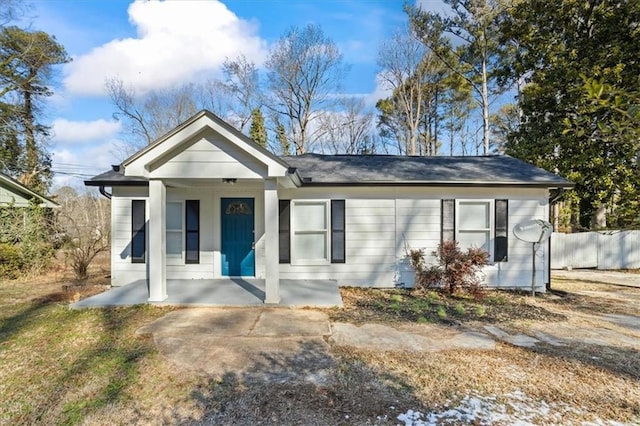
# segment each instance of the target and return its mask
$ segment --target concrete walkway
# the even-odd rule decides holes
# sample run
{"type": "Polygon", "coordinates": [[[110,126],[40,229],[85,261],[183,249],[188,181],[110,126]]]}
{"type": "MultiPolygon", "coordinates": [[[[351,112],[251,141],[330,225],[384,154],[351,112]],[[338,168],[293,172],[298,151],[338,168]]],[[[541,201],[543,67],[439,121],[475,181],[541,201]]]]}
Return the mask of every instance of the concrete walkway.
{"type": "Polygon", "coordinates": [[[330,324],[327,313],[313,310],[262,308],[230,308],[224,309],[195,308],[174,311],[139,329],[136,334],[152,336],[161,353],[180,368],[221,377],[233,376],[245,380],[255,379],[280,382],[293,380],[323,383],[332,378],[332,370],[335,365],[329,344],[336,346],[346,346],[375,351],[407,351],[418,352],[462,349],[491,350],[495,348],[495,341],[485,333],[459,331],[449,327],[426,324],[414,324],[395,328],[377,324],[367,324],[360,326],[344,323],[330,324]]]}
{"type": "MultiPolygon", "coordinates": [[[[264,306],[264,280],[254,279],[230,279],[190,280],[167,280],[167,288],[168,298],[157,305],[168,305],[198,307],[233,307],[264,306]]],[[[280,280],[281,302],[276,306],[293,308],[300,307],[342,307],[342,301],[337,282],[333,280],[280,280]]],[[[71,308],[77,309],[135,305],[148,303],[148,288],[145,280],[139,280],[121,287],[114,287],[107,291],[72,304],[71,308]]]]}
{"type": "Polygon", "coordinates": [[[247,380],[257,379],[279,382],[294,380],[322,383],[328,380],[334,363],[327,344],[323,338],[331,333],[327,314],[318,311],[268,308],[220,309],[195,308],[174,311],[138,330],[136,334],[145,335],[151,334],[161,353],[182,369],[223,377],[233,376],[247,380]]]}
{"type": "Polygon", "coordinates": [[[640,288],[640,274],[621,271],[606,271],[586,269],[574,269],[572,270],[552,270],[551,275],[552,279],[558,279],[584,281],[598,283],[612,284],[617,285],[631,287],[640,288]]]}

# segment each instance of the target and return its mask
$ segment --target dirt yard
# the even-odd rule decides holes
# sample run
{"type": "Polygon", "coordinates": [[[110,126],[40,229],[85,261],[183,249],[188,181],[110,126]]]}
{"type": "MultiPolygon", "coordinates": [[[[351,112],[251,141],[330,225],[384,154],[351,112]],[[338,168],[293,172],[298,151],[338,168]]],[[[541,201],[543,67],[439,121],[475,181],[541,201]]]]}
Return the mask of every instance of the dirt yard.
{"type": "MultiPolygon", "coordinates": [[[[138,336],[135,331],[168,313],[173,309],[142,306],[127,308],[74,311],[67,308],[70,301],[101,290],[109,280],[105,259],[91,270],[93,278],[83,286],[73,285],[68,271],[62,267],[45,276],[9,282],[0,280],[0,402],[0,424],[333,424],[423,425],[437,424],[640,424],[640,290],[599,284],[559,281],[553,283],[555,292],[535,298],[494,291],[483,301],[447,298],[435,292],[418,295],[409,292],[344,289],[345,309],[327,311],[332,321],[355,324],[386,324],[404,330],[475,332],[491,335],[496,341],[494,350],[460,349],[422,352],[367,350],[346,346],[331,346],[334,363],[329,381],[320,384],[306,381],[263,381],[233,370],[219,376],[177,367],[158,350],[150,336],[138,336]],[[498,329],[498,335],[488,333],[487,327],[498,329]],[[517,346],[523,341],[534,342],[528,346],[517,346]]],[[[299,365],[302,358],[314,362],[314,348],[301,347],[294,364],[291,359],[272,359],[278,366],[299,365]]]]}

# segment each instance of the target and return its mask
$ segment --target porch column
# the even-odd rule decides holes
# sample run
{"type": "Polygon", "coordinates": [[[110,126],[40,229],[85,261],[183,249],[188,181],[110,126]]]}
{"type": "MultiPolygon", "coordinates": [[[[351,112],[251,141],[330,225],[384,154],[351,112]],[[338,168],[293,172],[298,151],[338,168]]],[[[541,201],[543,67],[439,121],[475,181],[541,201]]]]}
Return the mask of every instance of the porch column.
{"type": "Polygon", "coordinates": [[[149,302],[162,302],[167,298],[166,279],[166,236],[165,232],[166,228],[166,188],[163,180],[149,180],[149,222],[148,226],[149,232],[148,268],[149,288],[149,302]]]}
{"type": "Polygon", "coordinates": [[[275,178],[265,180],[264,195],[264,203],[265,223],[264,227],[265,249],[265,303],[270,304],[276,304],[280,302],[279,283],[279,237],[278,233],[279,217],[279,212],[277,188],[277,182],[275,178]]]}

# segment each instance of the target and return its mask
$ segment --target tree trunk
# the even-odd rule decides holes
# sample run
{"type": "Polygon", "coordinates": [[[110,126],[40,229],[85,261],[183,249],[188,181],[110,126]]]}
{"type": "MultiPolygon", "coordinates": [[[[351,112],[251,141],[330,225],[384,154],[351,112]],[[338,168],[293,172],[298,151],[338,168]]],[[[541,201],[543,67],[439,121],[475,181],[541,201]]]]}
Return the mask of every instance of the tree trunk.
{"type": "Polygon", "coordinates": [[[489,111],[488,88],[488,79],[487,72],[486,57],[483,56],[482,63],[482,98],[483,120],[483,135],[484,155],[489,155],[489,111]]]}

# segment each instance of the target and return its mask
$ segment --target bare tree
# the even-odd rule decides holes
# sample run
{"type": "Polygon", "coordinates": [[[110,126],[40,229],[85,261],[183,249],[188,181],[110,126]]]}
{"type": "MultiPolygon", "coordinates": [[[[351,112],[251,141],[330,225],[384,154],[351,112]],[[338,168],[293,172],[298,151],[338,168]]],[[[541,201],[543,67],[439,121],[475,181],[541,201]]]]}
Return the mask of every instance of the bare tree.
{"type": "Polygon", "coordinates": [[[383,88],[392,91],[390,98],[379,101],[377,105],[380,112],[378,124],[382,135],[397,138],[399,152],[409,155],[418,155],[418,144],[425,122],[425,117],[431,110],[430,105],[432,101],[427,84],[433,81],[436,74],[434,59],[431,54],[421,41],[416,37],[409,26],[402,31],[397,32],[380,46],[378,56],[378,64],[380,71],[378,78],[383,88]]]}
{"type": "Polygon", "coordinates": [[[230,110],[238,122],[236,127],[243,133],[247,125],[251,120],[252,112],[259,108],[262,104],[261,96],[262,97],[259,74],[255,64],[247,59],[244,55],[240,55],[234,61],[227,58],[223,64],[222,70],[225,77],[224,87],[233,99],[230,110]]]}
{"type": "Polygon", "coordinates": [[[0,0],[0,28],[14,21],[20,17],[24,15],[27,10],[31,9],[31,5],[28,4],[20,0],[0,0]]]}
{"type": "Polygon", "coordinates": [[[303,28],[292,27],[284,36],[279,39],[271,51],[265,65],[268,71],[267,78],[270,99],[266,106],[278,115],[286,127],[290,141],[295,147],[296,154],[302,154],[322,135],[321,126],[312,127],[311,124],[327,111],[332,109],[336,102],[341,83],[348,70],[347,66],[343,63],[343,56],[333,41],[325,36],[320,26],[310,24],[303,28]]]}
{"type": "Polygon", "coordinates": [[[189,83],[178,87],[154,91],[143,97],[138,97],[133,88],[126,87],[123,81],[117,78],[107,79],[105,84],[107,91],[116,110],[113,117],[125,123],[126,140],[127,144],[123,149],[125,155],[129,155],[154,141],[192,116],[202,109],[208,109],[214,112],[220,112],[222,104],[219,99],[225,99],[221,85],[213,81],[198,85],[189,83]]]}
{"type": "Polygon", "coordinates": [[[61,207],[56,213],[56,225],[65,242],[66,253],[71,262],[72,268],[77,279],[86,279],[89,265],[98,254],[109,249],[110,245],[110,208],[108,200],[96,196],[88,192],[79,196],[74,189],[69,187],[64,187],[57,191],[57,200],[61,207]]]}
{"type": "Polygon", "coordinates": [[[334,154],[356,154],[371,151],[373,123],[373,113],[365,108],[364,102],[361,98],[348,97],[340,100],[341,107],[340,110],[332,113],[324,114],[319,120],[323,135],[321,139],[322,151],[328,151],[334,154]]]}

